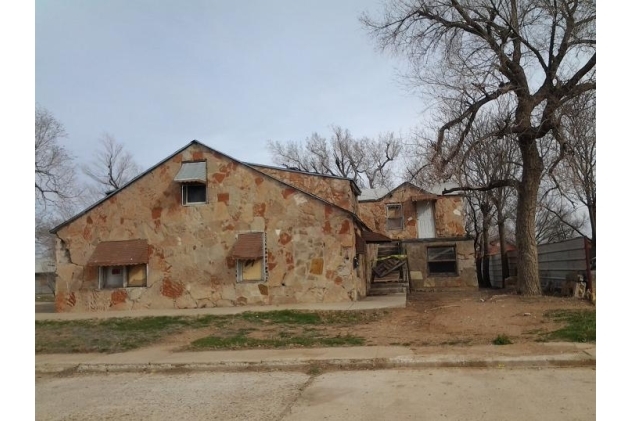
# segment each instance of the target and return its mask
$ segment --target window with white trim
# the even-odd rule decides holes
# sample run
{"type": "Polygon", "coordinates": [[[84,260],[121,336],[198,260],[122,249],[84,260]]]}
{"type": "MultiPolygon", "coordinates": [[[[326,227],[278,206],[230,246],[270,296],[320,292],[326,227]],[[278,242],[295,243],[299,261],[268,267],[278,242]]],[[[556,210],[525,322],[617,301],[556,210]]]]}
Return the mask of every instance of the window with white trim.
{"type": "Polygon", "coordinates": [[[207,203],[207,185],[200,183],[187,183],[182,185],[182,205],[203,204],[207,203]]]}

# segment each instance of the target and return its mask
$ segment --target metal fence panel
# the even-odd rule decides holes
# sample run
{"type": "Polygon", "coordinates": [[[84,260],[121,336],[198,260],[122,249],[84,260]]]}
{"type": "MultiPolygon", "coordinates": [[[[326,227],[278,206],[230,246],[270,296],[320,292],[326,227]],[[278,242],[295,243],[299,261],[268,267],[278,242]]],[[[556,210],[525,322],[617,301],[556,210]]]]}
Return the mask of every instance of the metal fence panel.
{"type": "Polygon", "coordinates": [[[585,239],[581,237],[556,243],[546,244],[538,246],[539,268],[540,281],[544,289],[560,289],[565,281],[568,274],[577,273],[583,276],[583,279],[587,279],[587,255],[588,251],[586,248],[585,239]]]}

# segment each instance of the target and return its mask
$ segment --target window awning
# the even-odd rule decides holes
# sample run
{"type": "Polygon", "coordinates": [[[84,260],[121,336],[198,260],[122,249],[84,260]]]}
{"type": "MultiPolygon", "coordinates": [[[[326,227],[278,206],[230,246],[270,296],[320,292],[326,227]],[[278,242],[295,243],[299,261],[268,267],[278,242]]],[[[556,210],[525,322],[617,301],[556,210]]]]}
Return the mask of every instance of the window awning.
{"type": "Polygon", "coordinates": [[[253,260],[262,258],[264,254],[264,233],[259,232],[257,233],[247,233],[239,234],[238,238],[231,252],[231,257],[243,260],[253,260]]]}
{"type": "Polygon", "coordinates": [[[388,242],[392,241],[392,239],[382,234],[376,232],[366,231],[362,231],[362,237],[367,243],[380,242],[388,242]]]}
{"type": "Polygon", "coordinates": [[[182,183],[195,182],[206,183],[207,179],[206,168],[206,161],[202,162],[189,162],[183,163],[181,168],[175,177],[174,181],[182,183]]]}
{"type": "Polygon", "coordinates": [[[139,239],[134,240],[118,241],[108,241],[99,243],[86,264],[89,266],[123,266],[140,264],[144,264],[148,263],[148,245],[147,240],[139,239]]]}

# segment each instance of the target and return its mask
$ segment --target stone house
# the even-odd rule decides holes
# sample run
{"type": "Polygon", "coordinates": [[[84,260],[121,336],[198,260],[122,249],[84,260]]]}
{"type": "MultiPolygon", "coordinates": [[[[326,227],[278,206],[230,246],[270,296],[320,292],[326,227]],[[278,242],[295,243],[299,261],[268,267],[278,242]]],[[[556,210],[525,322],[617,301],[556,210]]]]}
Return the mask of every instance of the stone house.
{"type": "Polygon", "coordinates": [[[357,300],[366,294],[366,279],[363,262],[361,232],[369,229],[356,214],[358,189],[350,180],[323,176],[297,176],[288,171],[243,163],[194,140],[100,201],[50,231],[57,235],[56,264],[56,311],[92,311],[152,308],[197,308],[214,306],[267,305],[290,303],[340,302],[357,300]]]}
{"type": "Polygon", "coordinates": [[[405,182],[393,189],[365,189],[358,198],[359,216],[370,229],[400,242],[408,257],[408,263],[410,270],[410,289],[453,287],[477,287],[474,243],[466,235],[464,224],[464,204],[462,195],[453,194],[443,195],[441,190],[449,186],[438,186],[428,191],[420,188],[409,182],[405,182]]]}

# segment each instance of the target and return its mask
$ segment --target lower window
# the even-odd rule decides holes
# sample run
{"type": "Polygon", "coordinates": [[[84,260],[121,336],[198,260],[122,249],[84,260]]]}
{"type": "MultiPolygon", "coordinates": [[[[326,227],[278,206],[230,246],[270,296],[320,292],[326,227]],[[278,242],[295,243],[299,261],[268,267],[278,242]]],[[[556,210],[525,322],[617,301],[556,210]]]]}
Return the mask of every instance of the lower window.
{"type": "Polygon", "coordinates": [[[455,246],[443,246],[439,247],[427,247],[427,258],[429,275],[458,275],[457,266],[457,262],[455,246]]]}
{"type": "Polygon", "coordinates": [[[101,290],[102,289],[132,287],[146,287],[147,283],[147,264],[140,264],[142,265],[118,266],[103,266],[99,268],[99,282],[101,290]]]}
{"type": "Polygon", "coordinates": [[[264,269],[263,258],[252,260],[237,260],[237,281],[263,281],[265,276],[264,269]]]}

